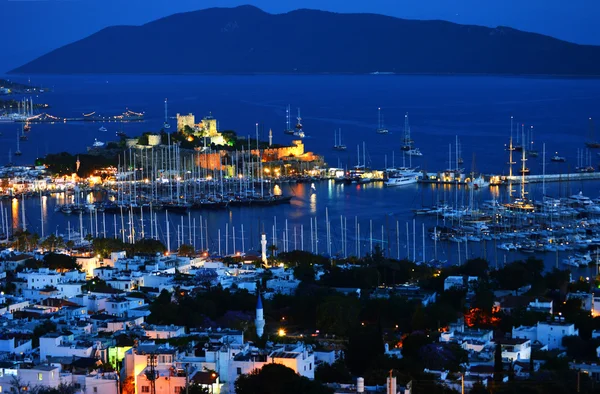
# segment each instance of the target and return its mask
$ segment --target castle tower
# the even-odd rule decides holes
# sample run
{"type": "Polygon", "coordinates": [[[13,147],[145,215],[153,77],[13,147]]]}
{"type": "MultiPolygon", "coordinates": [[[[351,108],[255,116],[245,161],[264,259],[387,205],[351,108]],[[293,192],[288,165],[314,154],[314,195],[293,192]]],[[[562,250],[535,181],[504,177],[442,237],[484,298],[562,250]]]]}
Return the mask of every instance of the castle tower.
{"type": "Polygon", "coordinates": [[[259,338],[263,336],[264,331],[265,321],[263,316],[263,312],[262,299],[260,294],[259,292],[258,297],[256,309],[256,317],[255,321],[256,331],[257,335],[259,338]]]}

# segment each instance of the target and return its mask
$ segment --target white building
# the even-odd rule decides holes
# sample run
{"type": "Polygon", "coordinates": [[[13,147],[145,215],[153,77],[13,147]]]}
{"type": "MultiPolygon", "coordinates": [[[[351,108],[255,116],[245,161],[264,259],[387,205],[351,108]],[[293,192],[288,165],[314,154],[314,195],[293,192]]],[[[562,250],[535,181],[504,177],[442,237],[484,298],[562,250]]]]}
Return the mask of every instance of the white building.
{"type": "Polygon", "coordinates": [[[448,276],[444,281],[444,291],[447,291],[451,289],[456,289],[460,290],[465,289],[471,291],[477,282],[479,277],[475,276],[448,276]]]}
{"type": "Polygon", "coordinates": [[[527,307],[528,312],[529,311],[534,311],[546,313],[551,314],[553,314],[553,300],[549,299],[541,299],[537,298],[533,301],[530,301],[527,307]]]}
{"type": "Polygon", "coordinates": [[[495,343],[500,343],[501,349],[502,359],[511,361],[511,362],[523,360],[529,360],[531,357],[531,340],[524,338],[504,338],[495,340],[495,343]]]}
{"type": "Polygon", "coordinates": [[[145,328],[145,334],[148,338],[153,339],[166,339],[176,337],[185,336],[185,327],[181,326],[169,325],[147,325],[145,328]]]}
{"type": "Polygon", "coordinates": [[[81,357],[90,357],[93,349],[93,344],[90,342],[80,341],[76,341],[72,338],[58,333],[48,333],[40,338],[40,344],[39,348],[40,354],[40,360],[45,361],[48,356],[61,357],[70,357],[74,356],[81,357]]]}
{"type": "Polygon", "coordinates": [[[31,339],[18,339],[13,335],[5,334],[0,337],[0,352],[7,352],[13,354],[21,354],[30,352],[32,349],[32,343],[31,339]]]}
{"type": "Polygon", "coordinates": [[[562,342],[564,337],[579,335],[579,331],[575,328],[574,324],[565,323],[563,319],[547,322],[538,322],[536,326],[521,326],[512,329],[512,338],[522,338],[529,339],[533,343],[537,342],[548,347],[548,350],[559,349],[564,349],[562,342]]]}

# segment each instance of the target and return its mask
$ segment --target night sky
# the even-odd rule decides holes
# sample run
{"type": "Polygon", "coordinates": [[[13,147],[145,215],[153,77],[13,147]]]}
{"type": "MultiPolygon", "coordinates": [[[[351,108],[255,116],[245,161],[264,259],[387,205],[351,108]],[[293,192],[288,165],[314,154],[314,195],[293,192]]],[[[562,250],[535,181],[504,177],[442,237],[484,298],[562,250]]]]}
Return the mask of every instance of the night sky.
{"type": "Polygon", "coordinates": [[[581,44],[600,44],[600,26],[597,22],[597,17],[600,13],[600,3],[596,0],[373,0],[366,1],[336,0],[258,0],[251,1],[218,0],[0,0],[0,72],[10,69],[53,49],[91,34],[107,26],[121,24],[141,24],[170,14],[217,6],[228,7],[245,4],[252,4],[268,12],[279,13],[299,8],[310,8],[341,12],[371,12],[412,19],[441,19],[459,23],[492,26],[502,25],[544,34],[581,44]]]}

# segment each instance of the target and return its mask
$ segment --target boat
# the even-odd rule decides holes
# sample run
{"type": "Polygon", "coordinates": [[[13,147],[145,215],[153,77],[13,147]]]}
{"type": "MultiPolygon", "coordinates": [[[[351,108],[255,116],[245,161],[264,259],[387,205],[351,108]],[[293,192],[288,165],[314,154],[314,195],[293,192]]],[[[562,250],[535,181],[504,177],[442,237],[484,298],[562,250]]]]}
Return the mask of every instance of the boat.
{"type": "Polygon", "coordinates": [[[551,161],[554,162],[566,162],[566,158],[558,155],[558,152],[556,152],[554,156],[551,157],[551,161]]]}
{"type": "Polygon", "coordinates": [[[288,103],[288,106],[286,108],[286,126],[284,130],[284,134],[293,135],[295,130],[291,127],[291,123],[290,106],[288,103]]]}
{"type": "Polygon", "coordinates": [[[100,148],[105,146],[105,143],[97,140],[96,138],[93,144],[93,147],[96,148],[100,148]]]}
{"type": "Polygon", "coordinates": [[[594,149],[596,149],[600,148],[600,141],[595,140],[594,126],[592,118],[590,116],[589,120],[588,137],[588,141],[585,142],[586,147],[594,149]]]}
{"type": "Polygon", "coordinates": [[[28,139],[27,135],[25,133],[24,126],[21,131],[21,133],[19,137],[20,140],[25,141],[28,139]]]}
{"type": "Polygon", "coordinates": [[[413,141],[411,138],[410,133],[410,128],[409,124],[408,113],[406,113],[405,116],[404,132],[404,136],[402,142],[401,150],[406,151],[408,151],[412,149],[412,145],[413,141]]]}
{"type": "Polygon", "coordinates": [[[487,187],[490,185],[490,182],[484,179],[483,175],[478,176],[480,177],[474,178],[471,182],[472,186],[477,189],[487,187]]]}
{"type": "Polygon", "coordinates": [[[300,109],[299,107],[298,110],[297,123],[295,127],[295,132],[294,130],[293,135],[304,139],[305,135],[302,129],[303,127],[301,120],[300,109]]]}
{"type": "Polygon", "coordinates": [[[406,176],[397,176],[399,177],[394,177],[390,178],[385,182],[385,186],[390,187],[401,186],[418,183],[417,182],[417,178],[416,177],[406,176]]]}
{"type": "Polygon", "coordinates": [[[381,112],[381,108],[378,108],[378,127],[375,131],[379,134],[388,134],[389,132],[389,131],[383,124],[381,112]]]}
{"type": "Polygon", "coordinates": [[[17,150],[15,152],[15,156],[21,156],[22,154],[22,152],[20,150],[20,140],[18,132],[17,134],[17,150]]]}
{"type": "Polygon", "coordinates": [[[410,155],[411,156],[423,156],[422,152],[418,149],[420,148],[414,148],[407,151],[406,150],[406,154],[410,155]]]}
{"type": "Polygon", "coordinates": [[[341,127],[338,131],[334,130],[334,144],[333,149],[336,150],[340,151],[344,151],[348,148],[346,146],[342,144],[341,139],[341,127]]]}
{"type": "Polygon", "coordinates": [[[103,126],[102,125],[99,129],[99,131],[104,132],[108,131],[107,130],[107,128],[103,126]]]}
{"type": "Polygon", "coordinates": [[[166,97],[164,102],[165,108],[165,118],[163,126],[164,129],[169,129],[171,127],[169,123],[168,124],[167,105],[167,101],[166,97]]]}
{"type": "Polygon", "coordinates": [[[524,167],[520,169],[519,172],[520,175],[529,175],[530,173],[530,169],[526,167],[524,167]]]}

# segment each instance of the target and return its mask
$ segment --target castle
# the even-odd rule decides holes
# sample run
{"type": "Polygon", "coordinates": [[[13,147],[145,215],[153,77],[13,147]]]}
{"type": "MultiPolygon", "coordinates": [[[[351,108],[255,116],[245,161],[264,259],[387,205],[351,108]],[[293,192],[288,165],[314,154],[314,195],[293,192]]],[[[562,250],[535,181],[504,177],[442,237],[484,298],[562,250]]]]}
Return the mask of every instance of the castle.
{"type": "Polygon", "coordinates": [[[184,115],[177,113],[176,117],[177,119],[177,131],[181,132],[185,132],[187,127],[188,128],[193,130],[193,135],[200,138],[204,137],[210,140],[210,144],[221,145],[225,145],[226,142],[222,135],[218,130],[217,125],[217,120],[211,115],[204,117],[199,123],[195,123],[195,115],[191,113],[184,115]]]}

